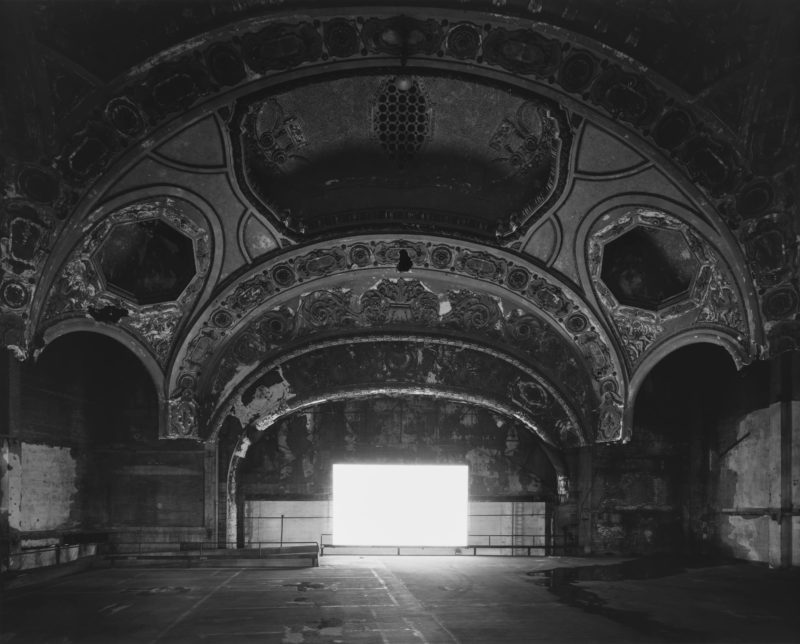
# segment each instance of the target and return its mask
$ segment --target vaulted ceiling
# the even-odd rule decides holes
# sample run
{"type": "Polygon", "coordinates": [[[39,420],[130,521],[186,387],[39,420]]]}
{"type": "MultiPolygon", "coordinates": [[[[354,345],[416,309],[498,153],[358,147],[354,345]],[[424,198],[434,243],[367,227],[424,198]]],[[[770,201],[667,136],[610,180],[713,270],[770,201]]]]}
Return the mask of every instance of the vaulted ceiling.
{"type": "Polygon", "coordinates": [[[0,222],[0,336],[20,359],[33,358],[54,338],[79,328],[115,336],[143,359],[159,390],[163,437],[213,439],[226,416],[261,427],[282,415],[329,399],[408,394],[472,402],[524,423],[546,443],[559,448],[627,438],[635,392],[652,365],[678,346],[700,341],[720,343],[738,364],[800,347],[797,190],[800,141],[800,9],[790,2],[493,0],[405,4],[225,1],[209,2],[52,2],[3,3],[2,218],[0,222]]]}

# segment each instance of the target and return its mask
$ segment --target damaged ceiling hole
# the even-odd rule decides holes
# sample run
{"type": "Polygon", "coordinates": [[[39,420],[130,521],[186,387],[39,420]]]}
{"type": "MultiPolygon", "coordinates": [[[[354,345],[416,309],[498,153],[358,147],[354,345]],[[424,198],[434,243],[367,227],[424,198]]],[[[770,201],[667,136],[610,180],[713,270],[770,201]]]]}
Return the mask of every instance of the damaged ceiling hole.
{"type": "Polygon", "coordinates": [[[399,260],[397,266],[397,272],[409,272],[413,266],[413,263],[411,259],[406,250],[402,249],[399,254],[399,260]]]}

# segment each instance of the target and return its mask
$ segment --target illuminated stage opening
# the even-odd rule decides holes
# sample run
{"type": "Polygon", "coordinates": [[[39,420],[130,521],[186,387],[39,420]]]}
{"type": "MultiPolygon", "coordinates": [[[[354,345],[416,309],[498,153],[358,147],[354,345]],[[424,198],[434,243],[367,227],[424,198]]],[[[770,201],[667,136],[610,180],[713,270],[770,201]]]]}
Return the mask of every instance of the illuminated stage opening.
{"type": "Polygon", "coordinates": [[[332,512],[334,545],[449,546],[465,546],[467,542],[468,500],[468,467],[459,465],[405,465],[333,464],[333,495],[332,512]]]}

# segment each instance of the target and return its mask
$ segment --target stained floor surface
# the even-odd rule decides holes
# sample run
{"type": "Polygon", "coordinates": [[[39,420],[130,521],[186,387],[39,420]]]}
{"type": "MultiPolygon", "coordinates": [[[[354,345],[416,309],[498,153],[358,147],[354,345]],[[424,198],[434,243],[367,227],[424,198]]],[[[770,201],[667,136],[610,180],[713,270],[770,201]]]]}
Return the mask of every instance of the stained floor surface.
{"type": "Polygon", "coordinates": [[[4,591],[0,606],[0,642],[106,643],[245,642],[292,644],[372,643],[376,644],[574,642],[800,642],[800,572],[746,564],[687,566],[671,560],[614,561],[558,558],[546,559],[486,557],[322,557],[319,568],[271,569],[239,568],[156,569],[152,568],[97,569],[41,585],[4,591]]]}

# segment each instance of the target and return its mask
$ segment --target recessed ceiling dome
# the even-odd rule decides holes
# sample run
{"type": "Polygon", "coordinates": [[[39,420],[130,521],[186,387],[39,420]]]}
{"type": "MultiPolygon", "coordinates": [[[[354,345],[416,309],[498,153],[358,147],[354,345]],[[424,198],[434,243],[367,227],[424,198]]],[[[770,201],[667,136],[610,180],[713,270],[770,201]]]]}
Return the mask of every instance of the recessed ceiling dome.
{"type": "Polygon", "coordinates": [[[237,169],[242,183],[267,215],[291,232],[311,234],[346,228],[383,228],[394,225],[432,230],[449,230],[490,238],[527,226],[555,198],[563,185],[565,157],[569,149],[569,130],[562,109],[553,102],[466,79],[433,75],[381,75],[375,74],[327,80],[242,100],[231,128],[238,143],[237,169]]]}

